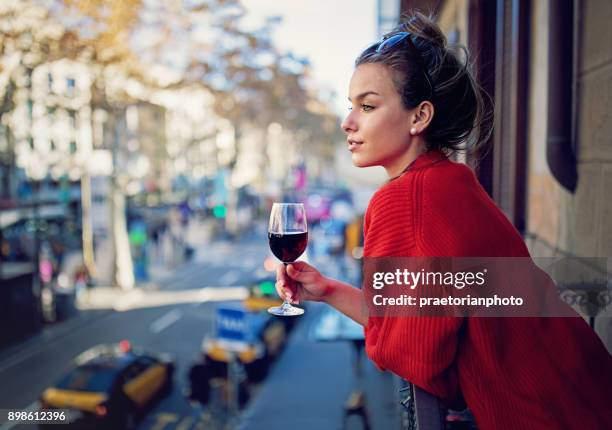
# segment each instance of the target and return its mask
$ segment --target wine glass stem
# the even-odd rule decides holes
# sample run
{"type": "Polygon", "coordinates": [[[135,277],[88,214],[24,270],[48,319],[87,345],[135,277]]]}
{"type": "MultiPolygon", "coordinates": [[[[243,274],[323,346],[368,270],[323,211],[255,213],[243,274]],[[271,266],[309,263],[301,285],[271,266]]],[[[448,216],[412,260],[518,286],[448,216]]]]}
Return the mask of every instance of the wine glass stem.
{"type": "MultiPolygon", "coordinates": [[[[288,298],[285,295],[281,309],[282,311],[286,311],[293,307],[292,306],[288,298]]],[[[285,267],[285,272],[287,269],[287,267],[289,263],[283,262],[283,264],[285,267]]]]}

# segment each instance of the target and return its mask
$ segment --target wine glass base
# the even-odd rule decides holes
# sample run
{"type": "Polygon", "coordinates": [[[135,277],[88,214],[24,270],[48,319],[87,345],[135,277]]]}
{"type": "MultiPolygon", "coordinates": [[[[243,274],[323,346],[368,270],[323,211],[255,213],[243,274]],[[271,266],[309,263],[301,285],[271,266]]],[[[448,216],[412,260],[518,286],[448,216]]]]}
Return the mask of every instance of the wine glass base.
{"type": "Polygon", "coordinates": [[[304,309],[292,306],[285,307],[283,306],[276,306],[274,307],[270,307],[268,310],[269,313],[278,316],[299,316],[304,313],[304,309]]]}

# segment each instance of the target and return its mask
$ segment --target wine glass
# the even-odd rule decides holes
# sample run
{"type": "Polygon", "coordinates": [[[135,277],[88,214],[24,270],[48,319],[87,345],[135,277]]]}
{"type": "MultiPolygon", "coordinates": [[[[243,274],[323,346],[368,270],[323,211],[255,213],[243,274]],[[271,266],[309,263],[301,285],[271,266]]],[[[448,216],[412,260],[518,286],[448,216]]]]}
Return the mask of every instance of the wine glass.
{"type": "MultiPolygon", "coordinates": [[[[303,253],[306,248],[308,240],[308,236],[306,215],[304,205],[300,203],[274,203],[271,212],[268,232],[269,244],[272,252],[285,266],[289,263],[293,262],[303,253]]],[[[272,307],[268,309],[269,313],[280,316],[296,316],[304,314],[304,310],[300,308],[292,306],[286,298],[281,306],[272,307]]]]}

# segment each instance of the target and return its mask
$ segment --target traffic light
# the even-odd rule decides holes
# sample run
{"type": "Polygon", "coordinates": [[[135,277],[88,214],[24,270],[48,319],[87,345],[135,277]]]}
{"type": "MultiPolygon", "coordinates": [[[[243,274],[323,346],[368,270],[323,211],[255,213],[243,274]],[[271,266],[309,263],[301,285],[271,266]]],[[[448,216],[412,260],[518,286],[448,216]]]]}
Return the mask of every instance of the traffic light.
{"type": "Polygon", "coordinates": [[[226,216],[226,207],[223,205],[215,205],[213,209],[213,213],[214,217],[219,218],[225,218],[226,216]]]}
{"type": "Polygon", "coordinates": [[[259,284],[260,292],[264,295],[274,295],[276,292],[275,285],[273,282],[269,281],[264,281],[259,284]]]}

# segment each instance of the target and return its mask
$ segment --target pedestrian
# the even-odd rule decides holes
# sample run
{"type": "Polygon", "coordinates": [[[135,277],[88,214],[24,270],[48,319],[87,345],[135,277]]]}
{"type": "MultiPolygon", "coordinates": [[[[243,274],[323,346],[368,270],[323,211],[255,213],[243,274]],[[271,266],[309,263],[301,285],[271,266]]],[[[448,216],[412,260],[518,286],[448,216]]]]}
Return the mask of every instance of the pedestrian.
{"type": "MultiPolygon", "coordinates": [[[[81,263],[75,272],[74,277],[74,281],[76,300],[78,304],[82,304],[84,300],[85,295],[88,290],[89,276],[89,272],[85,264],[81,263]]],[[[87,292],[87,297],[90,295],[87,292]]]]}
{"type": "MultiPolygon", "coordinates": [[[[529,257],[529,253],[519,233],[490,198],[467,165],[450,161],[449,155],[465,146],[477,147],[487,140],[491,130],[492,118],[484,93],[480,90],[467,66],[468,59],[449,46],[443,33],[431,19],[417,12],[359,55],[349,86],[349,98],[352,108],[342,124],[354,165],[358,167],[384,166],[389,179],[372,197],[364,218],[364,257],[529,257]]],[[[391,371],[438,397],[448,407],[457,407],[467,403],[480,429],[612,429],[612,358],[592,329],[579,317],[557,318],[398,317],[367,315],[363,310],[364,291],[327,277],[312,266],[302,261],[278,268],[276,286],[280,297],[290,296],[293,302],[308,300],[326,302],[364,326],[367,354],[379,368],[391,371]]]]}

